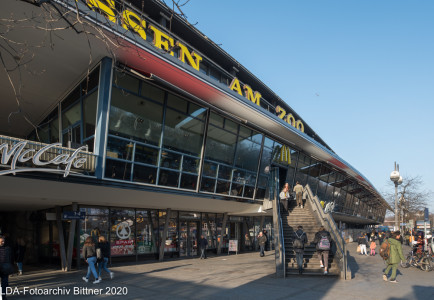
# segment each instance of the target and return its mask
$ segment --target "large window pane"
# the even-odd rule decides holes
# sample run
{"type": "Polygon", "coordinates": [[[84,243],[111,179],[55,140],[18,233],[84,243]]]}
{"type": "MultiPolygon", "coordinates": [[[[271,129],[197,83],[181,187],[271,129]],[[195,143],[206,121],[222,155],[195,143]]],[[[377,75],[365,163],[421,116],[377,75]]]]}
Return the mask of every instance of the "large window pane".
{"type": "Polygon", "coordinates": [[[251,171],[257,171],[262,139],[262,135],[250,130],[246,130],[244,127],[244,136],[241,136],[241,129],[240,131],[240,135],[238,139],[236,159],[235,160],[235,164],[237,167],[245,169],[251,171]]]}
{"type": "Polygon", "coordinates": [[[65,129],[70,126],[80,121],[81,119],[81,107],[80,103],[77,103],[66,111],[63,111],[62,116],[62,128],[65,129]]]}
{"type": "Polygon", "coordinates": [[[84,123],[84,138],[86,138],[95,134],[96,111],[97,107],[97,103],[98,91],[96,91],[84,99],[83,105],[84,123]]]}
{"type": "Polygon", "coordinates": [[[133,95],[127,95],[118,89],[113,88],[109,122],[109,129],[111,134],[122,136],[127,138],[131,138],[155,145],[159,145],[163,112],[163,109],[161,105],[133,95]]]}
{"type": "Polygon", "coordinates": [[[209,125],[208,132],[207,140],[205,157],[208,159],[221,162],[232,165],[234,157],[235,148],[236,140],[236,135],[222,129],[216,127],[212,125],[209,125]]]}
{"type": "Polygon", "coordinates": [[[105,172],[105,176],[106,178],[110,178],[130,181],[131,179],[131,163],[124,162],[107,159],[106,162],[105,172]]]}
{"type": "Polygon", "coordinates": [[[137,164],[134,165],[133,176],[133,181],[151,184],[155,184],[156,183],[156,179],[157,169],[152,167],[144,166],[137,164]]]}
{"type": "Polygon", "coordinates": [[[191,114],[187,115],[168,108],[166,112],[165,126],[164,139],[163,143],[166,148],[177,151],[196,155],[200,154],[202,147],[204,126],[204,122],[197,118],[197,117],[202,119],[206,112],[205,108],[200,108],[191,114]]]}
{"type": "Polygon", "coordinates": [[[144,82],[142,82],[141,85],[141,95],[151,99],[158,102],[163,103],[164,101],[164,94],[165,94],[164,90],[161,89],[153,86],[144,82]]]}

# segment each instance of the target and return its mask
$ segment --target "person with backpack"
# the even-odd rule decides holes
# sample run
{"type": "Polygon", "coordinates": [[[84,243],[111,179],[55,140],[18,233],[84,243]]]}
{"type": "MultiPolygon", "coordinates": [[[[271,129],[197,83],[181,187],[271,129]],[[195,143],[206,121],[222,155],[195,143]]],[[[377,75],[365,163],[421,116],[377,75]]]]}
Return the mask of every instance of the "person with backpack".
{"type": "Polygon", "coordinates": [[[103,268],[107,273],[109,273],[111,279],[113,279],[114,275],[114,273],[110,271],[107,267],[108,262],[110,255],[110,245],[109,243],[103,235],[99,235],[96,251],[98,263],[98,278],[101,282],[102,278],[101,277],[101,272],[103,268]]]}
{"type": "Polygon", "coordinates": [[[386,259],[387,266],[383,274],[383,280],[386,281],[388,280],[388,274],[392,268],[392,273],[390,279],[390,283],[397,283],[396,278],[398,265],[400,261],[404,261],[405,259],[402,252],[402,246],[399,240],[401,236],[400,231],[395,231],[389,239],[383,243],[380,250],[380,254],[385,261],[386,259]]]}
{"type": "Polygon", "coordinates": [[[302,274],[303,270],[303,265],[304,245],[308,242],[307,237],[307,236],[303,230],[303,228],[300,224],[297,231],[295,231],[295,235],[293,243],[293,246],[296,258],[297,265],[299,270],[299,274],[302,274]]]}
{"type": "Polygon", "coordinates": [[[322,226],[321,226],[318,232],[315,234],[314,243],[316,243],[316,247],[318,255],[318,257],[320,261],[320,267],[325,269],[324,270],[324,275],[328,274],[328,260],[329,252],[331,248],[331,236],[329,232],[325,230],[326,229],[322,226]]]}

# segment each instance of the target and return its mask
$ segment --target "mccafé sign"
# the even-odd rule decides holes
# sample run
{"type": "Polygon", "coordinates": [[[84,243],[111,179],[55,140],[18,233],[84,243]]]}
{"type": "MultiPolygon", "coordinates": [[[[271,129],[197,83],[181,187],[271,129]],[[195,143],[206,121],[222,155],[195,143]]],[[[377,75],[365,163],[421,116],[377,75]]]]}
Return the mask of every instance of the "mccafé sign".
{"type": "Polygon", "coordinates": [[[83,146],[70,153],[66,153],[58,154],[58,148],[62,146],[61,143],[50,144],[38,149],[32,148],[28,141],[20,141],[11,146],[10,143],[4,143],[0,145],[1,167],[9,167],[5,170],[0,170],[0,175],[13,174],[20,172],[32,172],[37,171],[42,172],[61,173],[65,178],[72,172],[70,168],[81,169],[88,159],[84,156],[80,156],[80,152],[85,150],[87,146],[83,146]],[[36,167],[49,166],[47,165],[58,166],[64,166],[64,168],[35,168],[29,167],[25,168],[17,168],[17,164],[24,164],[28,165],[29,162],[36,167]]]}
{"type": "MultiPolygon", "coordinates": [[[[86,4],[90,9],[103,15],[110,21],[116,24],[120,23],[123,28],[134,32],[144,40],[147,38],[147,29],[153,33],[153,45],[158,48],[164,50],[175,57],[174,49],[178,47],[178,59],[184,63],[186,63],[195,69],[199,71],[202,57],[194,51],[190,51],[187,46],[180,41],[176,41],[170,36],[145,20],[133,10],[126,7],[122,12],[118,12],[114,0],[86,0],[86,4]]],[[[241,86],[241,82],[235,76],[228,87],[233,91],[246,98],[260,107],[261,94],[257,91],[253,91],[249,85],[245,84],[241,86]]],[[[292,114],[286,115],[286,111],[278,105],[276,111],[281,119],[304,133],[304,126],[301,120],[295,120],[292,114]]]]}

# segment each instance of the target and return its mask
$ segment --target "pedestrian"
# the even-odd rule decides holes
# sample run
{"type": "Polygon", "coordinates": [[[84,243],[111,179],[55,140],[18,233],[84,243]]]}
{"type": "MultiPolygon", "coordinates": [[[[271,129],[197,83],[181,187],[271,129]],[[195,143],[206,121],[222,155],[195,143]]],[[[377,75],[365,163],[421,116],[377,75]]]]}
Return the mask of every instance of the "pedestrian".
{"type": "Polygon", "coordinates": [[[96,271],[95,265],[97,262],[95,243],[93,241],[92,237],[88,236],[85,241],[83,249],[83,256],[85,260],[88,264],[88,269],[86,277],[81,278],[86,282],[90,281],[89,280],[90,274],[92,273],[95,279],[94,284],[102,282],[101,281],[96,271]]]}
{"type": "Polygon", "coordinates": [[[388,240],[388,241],[390,245],[390,253],[389,257],[386,261],[388,266],[387,267],[384,272],[383,276],[383,280],[386,281],[388,280],[388,275],[390,271],[390,269],[392,269],[392,273],[390,278],[390,282],[395,283],[397,283],[396,278],[398,265],[400,262],[405,260],[402,251],[402,245],[399,240],[401,236],[399,231],[395,231],[388,240]]]}
{"type": "Polygon", "coordinates": [[[15,260],[16,263],[18,268],[18,275],[22,275],[23,271],[23,267],[24,255],[26,251],[26,247],[25,242],[23,238],[18,238],[16,244],[14,248],[15,260]]]}
{"type": "Polygon", "coordinates": [[[200,239],[199,240],[199,244],[201,252],[200,259],[205,259],[207,258],[206,254],[206,250],[208,243],[207,239],[203,236],[205,235],[201,235],[200,239]]]}
{"type": "Polygon", "coordinates": [[[295,192],[296,196],[296,200],[298,207],[304,208],[303,203],[303,198],[302,200],[303,192],[303,186],[297,181],[295,186],[294,187],[293,191],[295,192]]]}
{"type": "Polygon", "coordinates": [[[258,236],[258,241],[260,248],[260,257],[262,257],[266,254],[264,254],[265,246],[267,241],[267,237],[264,235],[262,231],[261,231],[258,236]]]}
{"type": "Polygon", "coordinates": [[[382,232],[380,232],[378,238],[379,236],[379,245],[381,246],[383,244],[384,238],[384,233],[382,232]]]}
{"type": "Polygon", "coordinates": [[[99,248],[101,252],[101,258],[98,262],[98,278],[100,281],[102,280],[101,275],[101,271],[104,270],[109,274],[111,279],[115,278],[114,277],[114,273],[110,271],[107,267],[109,258],[111,256],[110,245],[108,241],[106,240],[105,236],[101,235],[100,237],[99,235],[98,241],[97,248],[99,248]]]}
{"type": "Polygon", "coordinates": [[[280,194],[279,195],[280,200],[286,212],[287,210],[288,212],[288,204],[290,195],[289,192],[289,184],[287,183],[286,182],[280,194]]]}
{"type": "Polygon", "coordinates": [[[316,244],[317,254],[318,252],[318,257],[320,261],[320,267],[325,269],[324,270],[324,275],[328,274],[328,259],[329,253],[331,246],[331,236],[329,232],[325,230],[324,226],[320,226],[319,231],[315,234],[314,243],[316,244]]]}
{"type": "Polygon", "coordinates": [[[265,235],[266,241],[264,249],[266,251],[272,250],[270,248],[270,240],[268,236],[267,230],[265,229],[264,228],[263,233],[264,237],[265,235]]]}
{"type": "Polygon", "coordinates": [[[376,244],[375,240],[372,240],[370,246],[370,254],[371,256],[375,256],[376,252],[375,254],[376,244]]]}
{"type": "Polygon", "coordinates": [[[360,255],[366,254],[364,255],[368,256],[367,251],[367,242],[365,236],[362,232],[358,239],[358,244],[360,247],[360,255]]]}
{"type": "Polygon", "coordinates": [[[303,230],[303,227],[300,225],[295,233],[294,241],[293,242],[293,246],[296,258],[297,266],[298,266],[299,274],[302,274],[303,270],[303,265],[304,245],[308,242],[307,237],[307,236],[303,230]]]}
{"type": "Polygon", "coordinates": [[[13,252],[10,246],[5,244],[5,237],[1,236],[0,237],[0,269],[1,285],[2,293],[3,297],[1,298],[0,299],[6,299],[6,294],[7,288],[9,284],[8,277],[14,272],[13,261],[13,252]]]}

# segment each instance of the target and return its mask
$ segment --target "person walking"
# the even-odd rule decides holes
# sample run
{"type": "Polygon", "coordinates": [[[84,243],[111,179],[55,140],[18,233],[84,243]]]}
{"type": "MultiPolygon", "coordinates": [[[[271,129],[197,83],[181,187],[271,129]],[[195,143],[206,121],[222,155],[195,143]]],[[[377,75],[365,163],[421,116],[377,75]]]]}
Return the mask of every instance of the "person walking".
{"type": "Polygon", "coordinates": [[[314,242],[316,245],[317,252],[318,254],[318,258],[320,261],[320,267],[325,269],[324,270],[324,275],[328,274],[328,261],[329,253],[331,246],[331,236],[329,232],[325,230],[324,226],[320,226],[319,230],[315,235],[314,242]]]}
{"type": "Polygon", "coordinates": [[[0,296],[0,299],[6,299],[6,294],[7,288],[9,284],[9,275],[10,275],[14,272],[13,261],[13,254],[12,250],[10,246],[5,244],[5,238],[2,236],[0,236],[0,268],[1,286],[1,290],[3,297],[1,298],[0,296]]]}
{"type": "Polygon", "coordinates": [[[294,187],[293,191],[295,192],[296,196],[296,201],[298,206],[302,208],[303,208],[303,198],[302,200],[303,192],[303,186],[297,181],[295,186],[294,187]]]}
{"type": "Polygon", "coordinates": [[[18,275],[22,275],[23,271],[23,266],[24,256],[26,249],[26,247],[25,242],[23,238],[18,238],[14,249],[15,257],[15,261],[17,265],[18,269],[18,275]]]}
{"type": "Polygon", "coordinates": [[[296,258],[297,266],[298,266],[299,274],[302,274],[303,270],[303,265],[304,245],[308,242],[307,237],[307,236],[303,230],[303,227],[300,225],[295,233],[294,241],[293,242],[293,246],[296,258]]]}
{"type": "Polygon", "coordinates": [[[376,252],[375,254],[376,245],[376,241],[374,239],[372,242],[371,240],[370,249],[370,254],[371,256],[375,256],[376,252]]]}
{"type": "Polygon", "coordinates": [[[101,271],[104,270],[109,274],[111,280],[112,279],[114,278],[114,273],[110,271],[107,267],[109,258],[111,254],[109,242],[106,240],[105,236],[101,235],[98,239],[98,243],[96,247],[100,249],[102,257],[98,263],[98,278],[100,281],[102,280],[101,275],[101,271]]]}
{"type": "Polygon", "coordinates": [[[286,182],[280,194],[279,195],[280,200],[285,210],[288,211],[288,204],[290,195],[289,190],[289,184],[287,183],[286,182]]]}
{"type": "Polygon", "coordinates": [[[267,241],[267,237],[264,235],[262,231],[261,231],[258,236],[258,241],[260,248],[260,257],[262,257],[266,254],[264,254],[265,246],[267,241]]]}
{"type": "Polygon", "coordinates": [[[206,253],[206,249],[208,245],[208,241],[207,240],[204,236],[205,235],[201,235],[200,239],[199,240],[199,244],[201,252],[200,259],[205,259],[207,258],[206,253]]]}
{"type": "Polygon", "coordinates": [[[400,262],[405,260],[402,251],[402,245],[400,241],[399,240],[401,236],[400,231],[395,231],[388,240],[388,241],[390,245],[390,253],[389,257],[386,261],[388,266],[387,267],[384,272],[383,276],[383,280],[386,281],[388,280],[388,275],[391,269],[392,271],[390,281],[392,283],[397,283],[396,278],[398,265],[400,262]]]}
{"type": "Polygon", "coordinates": [[[364,255],[368,256],[367,251],[367,242],[365,236],[365,234],[361,233],[358,239],[358,244],[360,247],[360,255],[366,254],[364,255]]]}
{"type": "Polygon", "coordinates": [[[92,273],[95,279],[94,284],[100,283],[101,281],[96,271],[95,265],[97,262],[95,243],[93,241],[92,237],[88,236],[85,241],[83,249],[83,256],[85,260],[88,264],[88,271],[86,277],[81,278],[86,282],[88,282],[91,273],[92,273]]]}

